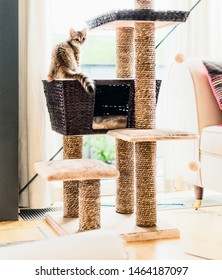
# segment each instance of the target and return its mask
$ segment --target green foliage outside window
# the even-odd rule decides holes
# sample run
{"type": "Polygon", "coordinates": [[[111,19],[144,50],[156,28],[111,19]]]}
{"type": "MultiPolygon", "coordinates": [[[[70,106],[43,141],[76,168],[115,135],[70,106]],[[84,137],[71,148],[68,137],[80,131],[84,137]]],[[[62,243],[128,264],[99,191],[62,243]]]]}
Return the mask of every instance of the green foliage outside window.
{"type": "Polygon", "coordinates": [[[88,136],[84,138],[84,146],[86,150],[87,148],[88,153],[87,157],[90,158],[97,159],[109,164],[114,164],[115,160],[115,139],[107,136],[103,136],[99,135],[101,136],[88,136]]]}

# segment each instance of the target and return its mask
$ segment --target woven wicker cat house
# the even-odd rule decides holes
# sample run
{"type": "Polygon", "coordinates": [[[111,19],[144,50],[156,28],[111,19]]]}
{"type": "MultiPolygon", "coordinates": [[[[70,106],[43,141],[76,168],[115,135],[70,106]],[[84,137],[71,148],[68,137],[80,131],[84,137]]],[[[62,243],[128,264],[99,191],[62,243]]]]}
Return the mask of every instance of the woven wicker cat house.
{"type": "MultiPolygon", "coordinates": [[[[135,9],[131,10],[120,10],[108,12],[91,19],[86,22],[90,30],[95,29],[116,29],[116,83],[126,82],[130,82],[129,88],[133,89],[133,101],[129,110],[128,121],[127,128],[134,128],[127,131],[127,129],[108,131],[108,135],[116,137],[116,166],[119,171],[120,175],[117,180],[116,199],[116,207],[115,211],[122,216],[132,215],[132,219],[135,219],[136,226],[140,228],[139,233],[141,239],[141,229],[145,229],[143,233],[147,233],[147,228],[152,228],[156,231],[157,220],[156,199],[156,140],[178,138],[182,137],[180,133],[171,134],[155,130],[156,90],[155,63],[155,29],[170,24],[181,22],[185,22],[190,12],[178,11],[157,11],[153,10],[153,0],[135,0],[135,9]]],[[[78,181],[71,181],[69,182],[64,182],[64,217],[78,217],[78,181]]],[[[64,135],[64,158],[82,158],[82,138],[81,133],[74,133],[77,135],[64,135]]],[[[178,236],[178,232],[174,232],[173,237],[178,236]]],[[[127,233],[131,232],[126,229],[127,233]]]]}

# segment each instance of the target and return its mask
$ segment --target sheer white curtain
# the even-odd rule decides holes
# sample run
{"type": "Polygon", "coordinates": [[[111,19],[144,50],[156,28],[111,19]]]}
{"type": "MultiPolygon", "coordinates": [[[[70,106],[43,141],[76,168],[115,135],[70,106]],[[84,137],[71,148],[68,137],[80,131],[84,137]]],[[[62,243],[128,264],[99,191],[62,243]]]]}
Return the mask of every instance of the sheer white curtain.
{"type": "MultiPolygon", "coordinates": [[[[166,66],[166,72],[160,94],[159,101],[157,108],[157,127],[185,130],[184,123],[185,114],[183,112],[183,108],[179,102],[179,98],[172,97],[168,76],[168,71],[171,64],[175,63],[174,58],[177,53],[182,53],[186,59],[191,57],[204,58],[217,58],[222,56],[222,29],[222,19],[219,12],[222,11],[222,2],[218,0],[212,1],[202,0],[191,13],[186,23],[181,24],[164,43],[165,50],[167,53],[166,66]]],[[[188,166],[188,160],[195,160],[195,144],[189,141],[164,142],[164,186],[166,191],[178,190],[191,187],[186,183],[186,177],[188,166]]],[[[183,10],[189,10],[198,0],[187,0],[185,1],[177,1],[177,8],[183,10]]]]}
{"type": "MultiPolygon", "coordinates": [[[[50,22],[49,20],[52,4],[51,0],[19,0],[19,36],[20,40],[19,53],[20,62],[19,77],[20,84],[19,91],[19,156],[20,189],[35,175],[33,168],[33,164],[38,161],[47,160],[53,156],[62,145],[62,140],[59,135],[51,131],[48,113],[47,111],[43,89],[42,80],[46,79],[48,70],[52,44],[52,38],[50,22]]],[[[52,197],[50,193],[53,188],[50,186],[39,177],[37,177],[26,191],[22,193],[20,201],[20,206],[27,206],[34,208],[48,207],[52,201],[52,197]]]]}
{"type": "MultiPolygon", "coordinates": [[[[87,7],[89,0],[78,1],[72,0],[19,0],[19,35],[20,39],[19,54],[20,65],[19,76],[20,83],[19,88],[20,103],[19,108],[19,173],[20,190],[35,174],[33,168],[33,164],[38,161],[49,160],[59,149],[62,145],[62,136],[56,133],[52,132],[48,114],[43,90],[42,79],[46,79],[49,66],[52,48],[57,40],[57,36],[64,35],[64,41],[67,37],[69,28],[74,27],[79,28],[84,24],[84,20],[88,18],[93,17],[101,12],[115,8],[128,8],[132,7],[133,0],[124,0],[120,4],[118,0],[107,3],[101,0],[94,0],[94,6],[87,7]]],[[[20,198],[20,206],[35,208],[49,207],[52,202],[61,200],[62,183],[49,184],[45,182],[38,176],[22,194],[20,198]]]]}

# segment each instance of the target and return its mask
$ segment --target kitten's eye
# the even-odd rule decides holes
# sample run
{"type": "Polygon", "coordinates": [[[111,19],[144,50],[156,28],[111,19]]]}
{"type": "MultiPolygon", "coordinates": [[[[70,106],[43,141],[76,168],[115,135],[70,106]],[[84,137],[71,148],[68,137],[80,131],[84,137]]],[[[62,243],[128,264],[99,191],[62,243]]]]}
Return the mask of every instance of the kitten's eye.
{"type": "Polygon", "coordinates": [[[80,39],[78,38],[74,39],[78,42],[80,42],[80,39]]]}
{"type": "Polygon", "coordinates": [[[84,42],[86,38],[82,38],[82,42],[84,42]]]}

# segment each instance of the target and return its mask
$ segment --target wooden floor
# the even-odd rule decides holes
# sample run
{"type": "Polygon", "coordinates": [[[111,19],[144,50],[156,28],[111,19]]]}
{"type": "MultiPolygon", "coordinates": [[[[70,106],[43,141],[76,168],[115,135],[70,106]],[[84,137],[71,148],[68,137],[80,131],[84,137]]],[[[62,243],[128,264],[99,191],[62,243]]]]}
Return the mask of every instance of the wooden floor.
{"type": "Polygon", "coordinates": [[[21,242],[33,241],[46,239],[52,237],[58,236],[54,230],[43,220],[38,220],[26,221],[20,220],[22,221],[10,222],[1,222],[0,225],[0,249],[2,245],[3,246],[7,246],[5,245],[10,244],[21,242]]]}
{"type": "Polygon", "coordinates": [[[157,240],[148,242],[127,244],[127,248],[131,259],[141,259],[164,260],[195,260],[205,259],[222,260],[222,253],[221,249],[222,243],[222,206],[215,207],[206,207],[196,211],[192,209],[158,211],[158,217],[173,225],[180,230],[181,235],[179,239],[163,240],[157,240]]]}
{"type": "MultiPolygon", "coordinates": [[[[222,253],[221,249],[222,243],[222,206],[216,206],[214,207],[204,207],[197,211],[189,209],[158,211],[158,218],[179,229],[181,236],[177,239],[141,242],[126,243],[126,248],[129,254],[129,259],[148,260],[183,260],[206,259],[215,259],[222,260],[222,253]]],[[[44,220],[32,220],[34,221],[0,222],[0,246],[13,242],[22,242],[38,240],[58,236],[44,220]]]]}

